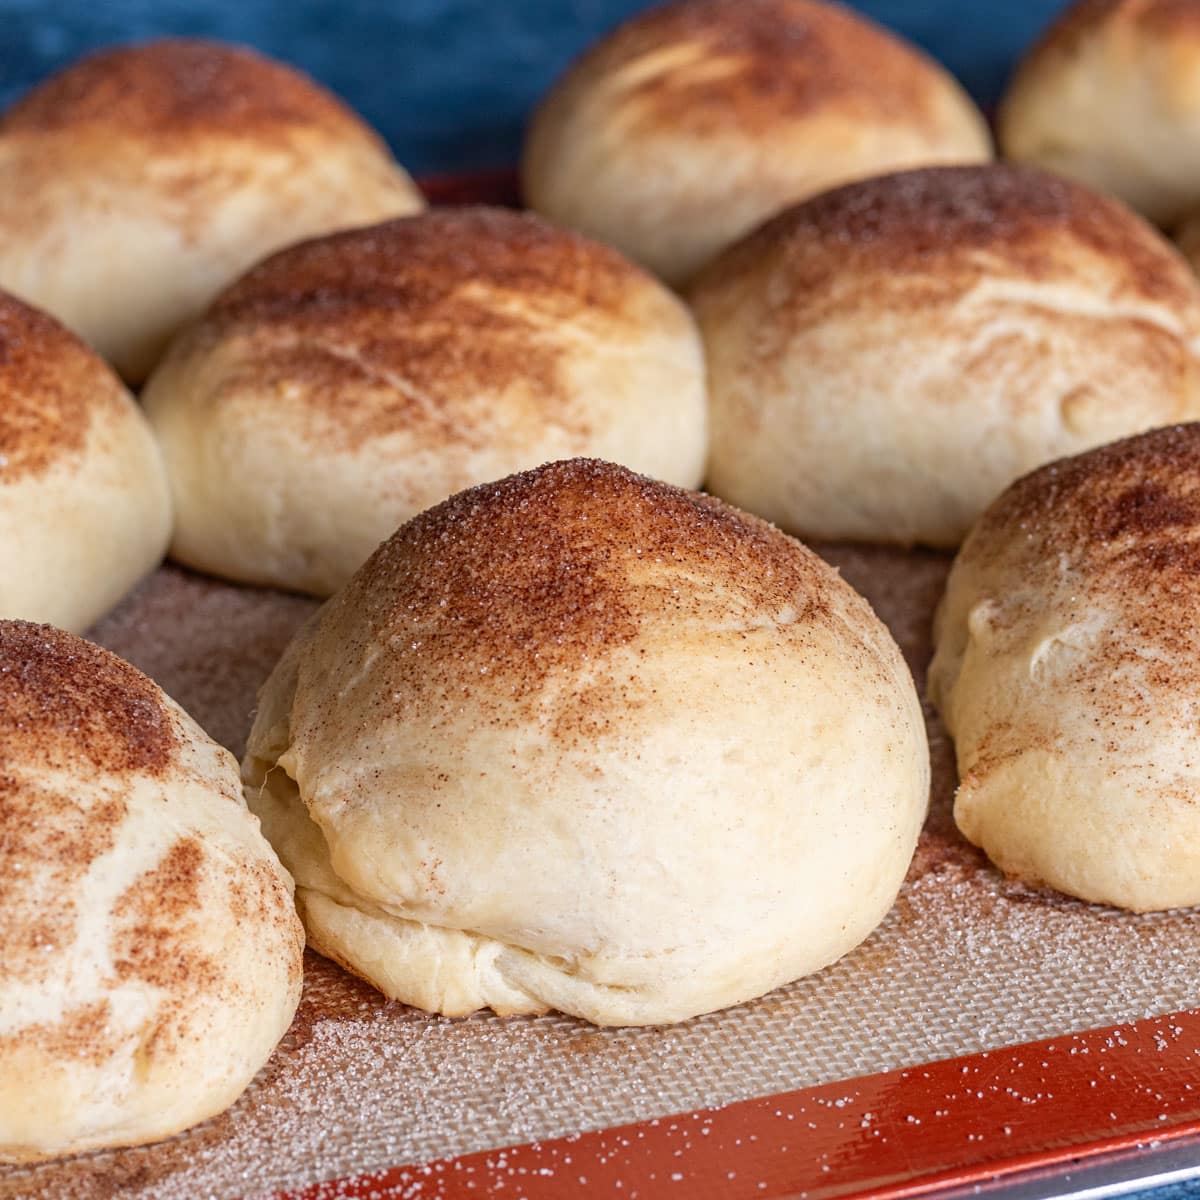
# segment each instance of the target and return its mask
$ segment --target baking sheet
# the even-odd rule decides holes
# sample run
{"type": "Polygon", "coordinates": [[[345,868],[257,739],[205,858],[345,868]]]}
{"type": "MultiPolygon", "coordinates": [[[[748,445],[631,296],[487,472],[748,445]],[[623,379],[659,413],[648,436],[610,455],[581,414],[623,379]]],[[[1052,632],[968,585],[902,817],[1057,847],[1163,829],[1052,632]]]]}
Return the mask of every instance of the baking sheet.
{"type": "MultiPolygon", "coordinates": [[[[304,998],[290,1033],[241,1101],[229,1113],[159,1146],[98,1153],[37,1167],[0,1169],[0,1198],[41,1195],[73,1198],[239,1196],[736,1101],[1185,1009],[1200,1002],[1196,973],[1200,933],[1192,911],[1135,917],[1006,883],[957,835],[950,819],[953,753],[933,716],[929,718],[935,777],[930,815],[905,888],[886,922],[864,945],[830,969],[747,1005],[662,1029],[601,1030],[565,1017],[443,1019],[419,1014],[383,998],[327,961],[309,954],[304,998]]],[[[257,688],[292,632],[315,606],[303,598],[225,585],[169,567],[160,570],[94,631],[94,637],[148,672],[217,738],[241,755],[257,688]]],[[[929,624],[950,560],[939,554],[840,546],[817,547],[869,599],[893,631],[921,683],[930,652],[929,624]]]]}

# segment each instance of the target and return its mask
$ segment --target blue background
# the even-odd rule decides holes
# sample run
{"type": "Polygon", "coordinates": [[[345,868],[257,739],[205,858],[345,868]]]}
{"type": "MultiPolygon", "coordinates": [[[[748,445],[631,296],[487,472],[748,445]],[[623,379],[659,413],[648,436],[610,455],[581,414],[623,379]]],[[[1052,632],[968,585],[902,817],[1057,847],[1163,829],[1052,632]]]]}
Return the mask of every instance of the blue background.
{"type": "MultiPolygon", "coordinates": [[[[628,14],[648,5],[642,0],[273,0],[0,0],[0,104],[6,102],[89,47],[168,33],[217,36],[243,42],[299,65],[343,96],[388,138],[401,162],[416,172],[508,165],[515,161],[523,120],[530,107],[577,51],[628,14]]],[[[856,6],[925,47],[955,73],[986,106],[997,98],[1013,59],[1049,19],[1062,0],[861,0],[856,6]]]]}
{"type": "MultiPolygon", "coordinates": [[[[507,165],[515,162],[526,112],[578,50],[630,13],[647,6],[645,0],[248,0],[0,0],[0,106],[7,103],[49,73],[91,47],[170,33],[211,36],[243,42],[299,65],[342,96],[387,137],[400,160],[417,174],[507,165]]],[[[997,100],[1015,58],[1060,7],[1061,0],[859,0],[856,7],[917,42],[951,69],[986,108],[997,100]]],[[[1173,1200],[1198,1194],[1191,1186],[1153,1192],[1154,1200],[1173,1200]]]]}

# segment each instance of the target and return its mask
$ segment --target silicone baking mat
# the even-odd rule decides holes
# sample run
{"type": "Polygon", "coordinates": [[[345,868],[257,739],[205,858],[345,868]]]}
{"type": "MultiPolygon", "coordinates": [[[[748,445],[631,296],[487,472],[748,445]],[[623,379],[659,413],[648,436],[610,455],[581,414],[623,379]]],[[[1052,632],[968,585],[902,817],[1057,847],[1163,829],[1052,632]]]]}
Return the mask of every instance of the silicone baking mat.
{"type": "MultiPolygon", "coordinates": [[[[910,875],[890,916],[865,944],[830,969],[746,1005],[669,1028],[601,1030],[564,1017],[440,1019],[409,1011],[312,954],[301,1010],[276,1054],[232,1111],[166,1143],[0,1172],[0,1197],[223,1197],[264,1193],[589,1131],[610,1131],[552,1146],[471,1157],[381,1176],[312,1195],[465,1195],[510,1181],[510,1195],[657,1194],[669,1183],[687,1184],[678,1195],[784,1195],[801,1169],[816,1195],[906,1185],[929,1172],[990,1162],[1012,1165],[1102,1136],[1138,1140],[1181,1132],[1200,1101],[1190,1082],[1200,1046],[1200,1020],[1181,1015],[1087,1037],[1063,1038],[1077,1031],[1175,1013],[1199,1002],[1200,929],[1191,911],[1136,917],[1007,884],[956,833],[951,822],[952,750],[931,715],[934,785],[930,814],[910,875]],[[960,1063],[927,1064],[1041,1039],[1051,1043],[960,1063]],[[628,1137],[610,1127],[650,1120],[628,1137]],[[833,1148],[852,1134],[855,1156],[833,1148]]],[[[257,688],[313,602],[268,591],[235,588],[169,567],[159,571],[93,632],[96,638],[149,673],[217,738],[241,755],[257,688]]],[[[930,652],[929,626],[950,560],[937,554],[839,546],[818,547],[870,600],[900,642],[920,684],[930,652]]]]}

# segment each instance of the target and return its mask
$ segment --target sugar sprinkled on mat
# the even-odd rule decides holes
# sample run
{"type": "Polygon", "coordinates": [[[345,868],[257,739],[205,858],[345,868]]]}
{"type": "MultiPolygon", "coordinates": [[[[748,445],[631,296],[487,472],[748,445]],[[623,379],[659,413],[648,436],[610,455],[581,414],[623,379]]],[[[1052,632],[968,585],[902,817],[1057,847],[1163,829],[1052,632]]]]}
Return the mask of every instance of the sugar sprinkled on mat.
{"type": "MultiPolygon", "coordinates": [[[[1200,997],[1194,970],[1200,931],[1191,912],[1134,917],[1006,883],[955,833],[950,815],[952,748],[931,716],[935,800],[902,896],[879,932],[835,966],[752,1003],[665,1029],[601,1030],[561,1016],[503,1019],[486,1014],[455,1021],[418,1014],[386,999],[326,961],[310,954],[304,1002],[280,1049],[231,1112],[158,1146],[97,1153],[39,1167],[0,1169],[0,1200],[39,1195],[84,1200],[121,1196],[167,1200],[238,1196],[709,1106],[1191,1007],[1200,997]]],[[[152,674],[217,738],[241,753],[258,686],[314,602],[277,593],[230,587],[173,569],[163,569],[99,627],[94,636],[152,674]]],[[[940,555],[835,547],[824,551],[887,621],[920,678],[929,655],[929,624],[949,560],[940,555]]]]}

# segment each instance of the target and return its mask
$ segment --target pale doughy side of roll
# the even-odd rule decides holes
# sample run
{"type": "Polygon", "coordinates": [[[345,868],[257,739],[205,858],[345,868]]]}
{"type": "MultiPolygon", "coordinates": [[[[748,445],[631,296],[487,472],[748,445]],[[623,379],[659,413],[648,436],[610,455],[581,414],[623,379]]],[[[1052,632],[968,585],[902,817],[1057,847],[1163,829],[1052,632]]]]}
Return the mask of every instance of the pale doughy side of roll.
{"type": "Polygon", "coordinates": [[[677,484],[696,487],[702,479],[708,447],[702,349],[689,310],[664,287],[611,250],[530,216],[483,208],[439,211],[293,247],[268,260],[223,294],[203,321],[177,342],[144,391],[144,404],[163,446],[178,515],[170,553],[181,562],[226,577],[327,595],[345,582],[377,545],[407,519],[465,487],[565,456],[600,455],[677,484]]]}
{"type": "Polygon", "coordinates": [[[999,139],[1006,155],[1071,177],[1116,196],[1159,224],[1171,225],[1200,206],[1200,162],[1195,151],[1200,128],[1200,9],[1184,0],[1078,0],[1059,17],[1023,61],[1000,108],[998,118],[999,139]]]}
{"type": "Polygon", "coordinates": [[[292,906],[292,884],[240,796],[235,762],[149,680],[114,655],[48,626],[0,621],[0,959],[0,1162],[19,1162],[164,1138],[226,1109],[240,1095],[285,1032],[300,997],[303,936],[292,906]]]}
{"type": "Polygon", "coordinates": [[[52,319],[0,293],[0,544],[4,549],[4,565],[0,575],[0,616],[44,621],[80,632],[106,612],[162,559],[170,533],[171,507],[162,460],[156,442],[136,402],[108,367],[52,319]]]}
{"type": "Polygon", "coordinates": [[[1144,911],[1200,904],[1200,779],[1195,734],[1200,678],[1200,639],[1194,619],[1200,558],[1200,425],[1154,431],[1043,468],[1010,487],[983,515],[956,559],[935,626],[936,651],[929,675],[929,691],[955,741],[960,779],[955,805],[956,823],[1005,873],[1089,900],[1144,911]]]}
{"type": "Polygon", "coordinates": [[[724,498],[804,537],[956,546],[990,500],[1013,479],[1043,462],[1141,430],[1200,415],[1200,379],[1195,352],[1200,321],[1200,287],[1172,246],[1126,209],[1075,184],[1026,168],[998,165],[900,173],[836,190],[790,210],[718,258],[689,292],[706,346],[712,429],[708,488],[724,498]]]}
{"type": "Polygon", "coordinates": [[[864,601],[813,554],[767,526],[720,504],[599,463],[559,463],[457,496],[400,529],[299,634],[263,691],[243,770],[248,801],[297,881],[297,898],[312,944],[396,998],[454,1016],[486,1006],[503,1013],[561,1010],[605,1025],[671,1022],[748,999],[833,962],[866,937],[889,909],[907,867],[927,804],[928,764],[921,710],[899,651],[864,601]]]}
{"type": "Polygon", "coordinates": [[[0,286],[56,315],[135,383],[145,378],[175,331],[198,315],[219,289],[274,249],[306,237],[417,211],[424,207],[419,191],[373,133],[329,94],[297,72],[240,48],[193,40],[170,40],[100,52],[44,83],[0,119],[0,286]]]}
{"type": "Polygon", "coordinates": [[[524,199],[537,211],[619,247],[672,283],[682,282],[720,250],[783,207],[834,185],[892,170],[938,163],[986,161],[992,153],[985,120],[951,76],[915,48],[839,5],[803,0],[691,0],[652,9],[621,26],[569,69],[533,116],[522,161],[524,199]]]}

